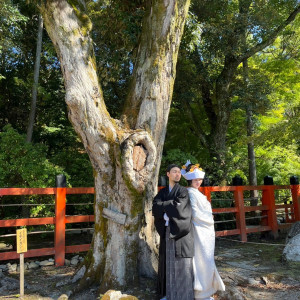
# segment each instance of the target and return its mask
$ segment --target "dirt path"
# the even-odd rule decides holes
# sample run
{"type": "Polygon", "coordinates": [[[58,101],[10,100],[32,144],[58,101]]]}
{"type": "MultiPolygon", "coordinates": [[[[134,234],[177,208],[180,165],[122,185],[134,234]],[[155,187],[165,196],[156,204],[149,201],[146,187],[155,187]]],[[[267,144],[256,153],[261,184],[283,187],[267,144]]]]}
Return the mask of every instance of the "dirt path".
{"type": "MultiPolygon", "coordinates": [[[[278,241],[269,242],[258,239],[257,236],[250,237],[250,242],[261,244],[248,243],[244,244],[229,240],[217,239],[216,244],[216,263],[221,276],[224,280],[227,292],[215,295],[215,299],[222,300],[228,299],[233,300],[245,299],[292,300],[300,299],[300,263],[287,263],[281,261],[282,246],[272,245],[270,243],[279,244],[284,242],[283,238],[278,241]]],[[[30,270],[26,271],[25,276],[26,285],[25,290],[26,295],[25,300],[55,300],[65,293],[66,296],[59,299],[93,300],[101,298],[96,287],[91,287],[90,289],[79,294],[70,295],[70,292],[76,287],[76,283],[71,283],[71,279],[75,273],[75,268],[71,267],[64,267],[56,268],[52,266],[48,266],[35,270],[30,270]]],[[[4,274],[0,275],[0,300],[14,299],[18,298],[19,289],[18,274],[4,274]]],[[[143,280],[140,287],[135,287],[123,292],[135,296],[141,300],[155,300],[155,282],[151,280],[143,280]]]]}

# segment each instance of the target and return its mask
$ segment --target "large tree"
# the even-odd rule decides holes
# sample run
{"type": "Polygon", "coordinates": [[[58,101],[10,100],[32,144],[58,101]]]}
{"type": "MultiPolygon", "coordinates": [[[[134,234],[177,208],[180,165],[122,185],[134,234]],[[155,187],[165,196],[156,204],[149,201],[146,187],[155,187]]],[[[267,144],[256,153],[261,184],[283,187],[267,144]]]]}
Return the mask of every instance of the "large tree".
{"type": "Polygon", "coordinates": [[[92,24],[86,13],[86,1],[48,0],[42,2],[40,9],[44,19],[45,27],[55,47],[59,58],[64,79],[69,118],[81,139],[93,165],[95,180],[95,230],[90,254],[86,264],[86,272],[81,285],[88,284],[97,280],[104,289],[111,286],[122,286],[131,283],[138,279],[138,274],[153,275],[155,271],[155,247],[151,211],[151,201],[157,189],[157,181],[174,83],[178,51],[190,0],[155,0],[146,2],[142,28],[131,81],[121,118],[113,120],[107,109],[98,77],[91,36],[92,24]]]}

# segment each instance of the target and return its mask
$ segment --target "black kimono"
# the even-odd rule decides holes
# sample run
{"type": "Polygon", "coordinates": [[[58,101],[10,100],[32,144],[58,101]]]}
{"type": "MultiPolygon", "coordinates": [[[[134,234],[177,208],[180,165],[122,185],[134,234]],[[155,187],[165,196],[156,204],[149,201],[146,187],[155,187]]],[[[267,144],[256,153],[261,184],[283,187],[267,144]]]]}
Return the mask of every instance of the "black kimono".
{"type": "Polygon", "coordinates": [[[154,218],[155,227],[160,236],[159,258],[158,279],[158,293],[159,297],[167,296],[167,300],[194,300],[193,289],[193,264],[192,259],[194,255],[194,245],[192,220],[192,211],[187,189],[176,183],[169,193],[169,187],[160,190],[154,199],[153,204],[152,211],[154,218]],[[169,226],[165,226],[164,213],[169,217],[169,226]]]}

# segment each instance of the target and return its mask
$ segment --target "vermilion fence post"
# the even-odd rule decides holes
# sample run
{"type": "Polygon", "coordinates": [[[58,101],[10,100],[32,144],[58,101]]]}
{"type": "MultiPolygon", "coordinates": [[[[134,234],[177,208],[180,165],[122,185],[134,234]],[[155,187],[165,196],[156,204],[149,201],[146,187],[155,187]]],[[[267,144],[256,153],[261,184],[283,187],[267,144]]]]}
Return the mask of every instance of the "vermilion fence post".
{"type": "Polygon", "coordinates": [[[278,238],[278,226],[276,212],[275,200],[275,196],[274,192],[275,192],[274,186],[270,185],[265,185],[263,192],[262,199],[262,204],[268,206],[267,215],[267,219],[268,219],[267,223],[271,228],[272,233],[274,238],[278,238]]]}
{"type": "Polygon", "coordinates": [[[300,221],[300,185],[291,185],[291,190],[293,202],[294,210],[294,218],[295,222],[298,221],[300,221]]]}
{"type": "Polygon", "coordinates": [[[262,213],[261,212],[263,218],[261,220],[261,226],[269,226],[268,212],[270,208],[269,203],[270,200],[268,196],[268,191],[267,193],[266,189],[263,189],[262,191],[262,195],[261,202],[262,200],[262,205],[266,205],[268,208],[267,210],[263,210],[262,213]]]}
{"type": "Polygon", "coordinates": [[[211,202],[211,188],[209,187],[204,187],[200,188],[205,196],[206,196],[208,201],[211,202]]]}
{"type": "Polygon", "coordinates": [[[65,262],[65,224],[66,202],[66,177],[63,175],[56,175],[56,184],[57,188],[56,191],[55,214],[55,266],[63,266],[65,262]]]}
{"type": "Polygon", "coordinates": [[[241,230],[240,231],[240,233],[241,241],[246,242],[247,240],[246,226],[245,213],[244,205],[243,188],[242,186],[236,186],[235,189],[234,193],[235,207],[237,208],[236,219],[237,229],[241,230]]]}

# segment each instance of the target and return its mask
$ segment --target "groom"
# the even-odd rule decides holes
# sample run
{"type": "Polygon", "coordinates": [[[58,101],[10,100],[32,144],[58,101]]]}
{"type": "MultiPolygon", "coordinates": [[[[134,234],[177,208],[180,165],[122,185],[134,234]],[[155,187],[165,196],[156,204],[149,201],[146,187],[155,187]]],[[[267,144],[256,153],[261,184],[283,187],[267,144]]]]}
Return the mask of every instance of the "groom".
{"type": "Polygon", "coordinates": [[[169,185],[161,190],[155,197],[153,203],[152,211],[154,218],[154,222],[156,229],[160,236],[159,258],[158,277],[158,294],[160,298],[171,300],[190,300],[194,299],[193,288],[193,266],[192,259],[194,255],[194,245],[192,221],[192,211],[187,189],[178,184],[181,177],[180,167],[174,164],[170,164],[167,169],[167,175],[169,179],[169,185]]]}

